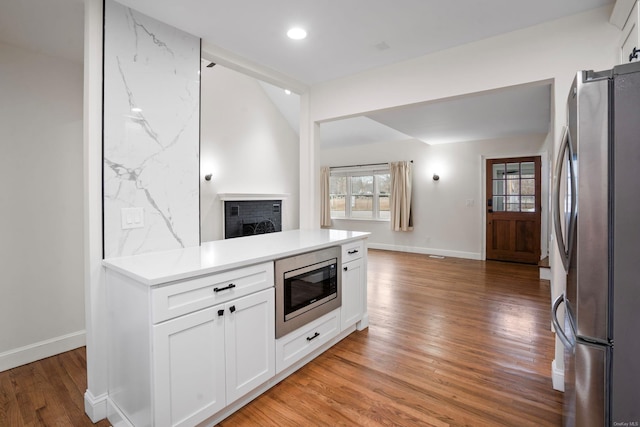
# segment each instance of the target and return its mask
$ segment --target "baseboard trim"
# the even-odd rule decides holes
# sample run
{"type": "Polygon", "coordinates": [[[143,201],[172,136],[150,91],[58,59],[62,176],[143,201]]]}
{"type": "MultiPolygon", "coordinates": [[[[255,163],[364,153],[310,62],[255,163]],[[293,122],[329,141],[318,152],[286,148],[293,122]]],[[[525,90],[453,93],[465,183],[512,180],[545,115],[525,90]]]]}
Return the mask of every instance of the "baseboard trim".
{"type": "Polygon", "coordinates": [[[394,245],[367,242],[367,248],[376,249],[423,254],[459,258],[478,260],[482,260],[482,255],[479,253],[445,250],[439,249],[408,246],[394,245]]]}
{"type": "Polygon", "coordinates": [[[552,372],[552,381],[554,390],[564,392],[564,371],[557,368],[556,364],[556,360],[554,359],[551,366],[552,372]]]}
{"type": "Polygon", "coordinates": [[[94,424],[101,420],[107,418],[107,399],[108,397],[106,393],[104,393],[96,397],[92,394],[90,390],[86,390],[84,397],[84,405],[86,414],[94,424]]]}
{"type": "Polygon", "coordinates": [[[551,273],[551,269],[547,267],[539,267],[539,278],[542,280],[548,280],[550,281],[552,277],[551,273]]]}
{"type": "Polygon", "coordinates": [[[86,330],[80,331],[46,340],[11,350],[0,354],[0,372],[20,366],[55,355],[81,347],[86,345],[86,330]]]}

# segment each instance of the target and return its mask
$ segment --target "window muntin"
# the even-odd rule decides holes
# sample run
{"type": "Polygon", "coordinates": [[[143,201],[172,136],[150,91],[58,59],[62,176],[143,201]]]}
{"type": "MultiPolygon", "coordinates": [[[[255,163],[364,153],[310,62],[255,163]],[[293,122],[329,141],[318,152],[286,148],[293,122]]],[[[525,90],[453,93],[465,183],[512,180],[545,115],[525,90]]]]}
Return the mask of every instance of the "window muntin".
{"type": "Polygon", "coordinates": [[[511,163],[493,164],[493,210],[496,212],[504,211],[511,212],[536,212],[535,201],[535,162],[522,162],[520,163],[511,163]]]}

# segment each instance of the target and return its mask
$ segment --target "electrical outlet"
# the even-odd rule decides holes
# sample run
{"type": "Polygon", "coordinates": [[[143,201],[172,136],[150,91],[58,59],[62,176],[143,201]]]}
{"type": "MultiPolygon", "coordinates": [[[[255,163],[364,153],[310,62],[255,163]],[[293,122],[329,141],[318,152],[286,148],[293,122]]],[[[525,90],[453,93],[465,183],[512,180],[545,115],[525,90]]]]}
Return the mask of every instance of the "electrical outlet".
{"type": "Polygon", "coordinates": [[[138,207],[132,208],[121,208],[121,224],[123,230],[127,229],[144,228],[144,208],[138,207]]]}

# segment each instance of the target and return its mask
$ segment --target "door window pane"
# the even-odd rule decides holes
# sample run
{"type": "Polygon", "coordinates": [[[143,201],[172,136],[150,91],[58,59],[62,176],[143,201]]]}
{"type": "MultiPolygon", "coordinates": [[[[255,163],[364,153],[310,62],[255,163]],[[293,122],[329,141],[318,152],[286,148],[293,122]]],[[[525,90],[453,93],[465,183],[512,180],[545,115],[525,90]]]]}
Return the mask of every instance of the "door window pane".
{"type": "Polygon", "coordinates": [[[511,180],[507,181],[507,194],[510,195],[519,195],[520,193],[520,181],[518,180],[511,180]]]}
{"type": "Polygon", "coordinates": [[[516,162],[492,164],[492,172],[493,180],[492,184],[493,212],[536,212],[535,202],[536,194],[536,163],[527,161],[520,163],[516,162]]]}
{"type": "Polygon", "coordinates": [[[535,163],[533,162],[525,162],[521,163],[521,172],[522,178],[534,178],[535,176],[535,163]]]}
{"type": "Polygon", "coordinates": [[[523,196],[521,202],[521,211],[524,212],[535,212],[535,196],[523,196]]]}
{"type": "Polygon", "coordinates": [[[519,179],[520,175],[520,171],[519,168],[520,164],[518,163],[508,163],[507,166],[507,172],[506,170],[507,179],[519,179]]]}
{"type": "Polygon", "coordinates": [[[521,182],[521,194],[524,195],[535,195],[535,179],[522,179],[521,182]]]}

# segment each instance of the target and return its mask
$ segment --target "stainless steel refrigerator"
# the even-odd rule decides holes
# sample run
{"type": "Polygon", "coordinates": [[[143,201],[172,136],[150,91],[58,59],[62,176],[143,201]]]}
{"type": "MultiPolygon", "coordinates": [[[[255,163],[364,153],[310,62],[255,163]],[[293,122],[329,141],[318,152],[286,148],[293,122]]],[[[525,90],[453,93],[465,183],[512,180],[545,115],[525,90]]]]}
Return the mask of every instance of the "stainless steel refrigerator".
{"type": "Polygon", "coordinates": [[[564,130],[556,168],[553,202],[556,239],[567,275],[566,292],[554,301],[552,319],[556,330],[565,347],[565,383],[564,424],[568,426],[640,426],[640,62],[615,67],[604,72],[582,71],[577,74],[568,97],[568,123],[564,130]],[[561,323],[557,318],[557,309],[564,303],[566,316],[561,323]]]}

